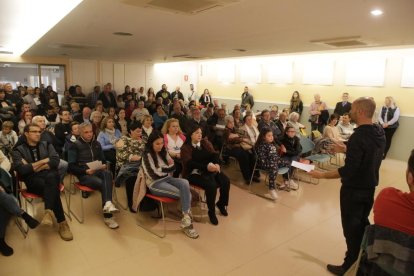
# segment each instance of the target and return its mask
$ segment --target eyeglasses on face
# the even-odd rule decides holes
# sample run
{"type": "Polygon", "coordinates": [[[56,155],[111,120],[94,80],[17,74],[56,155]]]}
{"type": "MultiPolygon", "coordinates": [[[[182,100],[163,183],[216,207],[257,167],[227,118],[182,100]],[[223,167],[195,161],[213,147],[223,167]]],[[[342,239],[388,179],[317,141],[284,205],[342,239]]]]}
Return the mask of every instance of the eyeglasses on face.
{"type": "Polygon", "coordinates": [[[29,133],[39,133],[40,135],[41,131],[34,130],[30,130],[32,131],[29,131],[29,133]]]}

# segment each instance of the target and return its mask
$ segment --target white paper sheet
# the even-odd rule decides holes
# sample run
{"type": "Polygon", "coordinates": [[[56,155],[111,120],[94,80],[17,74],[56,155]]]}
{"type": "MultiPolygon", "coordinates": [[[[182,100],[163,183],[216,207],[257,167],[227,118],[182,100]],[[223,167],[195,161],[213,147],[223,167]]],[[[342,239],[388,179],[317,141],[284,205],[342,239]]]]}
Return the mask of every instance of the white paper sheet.
{"type": "Polygon", "coordinates": [[[87,163],[86,165],[91,169],[94,170],[98,170],[102,169],[102,165],[103,165],[101,161],[99,160],[95,160],[95,161],[87,163]]]}
{"type": "Polygon", "coordinates": [[[315,169],[315,166],[314,165],[304,164],[296,161],[292,161],[292,162],[291,166],[301,169],[307,172],[309,172],[315,169]]]}

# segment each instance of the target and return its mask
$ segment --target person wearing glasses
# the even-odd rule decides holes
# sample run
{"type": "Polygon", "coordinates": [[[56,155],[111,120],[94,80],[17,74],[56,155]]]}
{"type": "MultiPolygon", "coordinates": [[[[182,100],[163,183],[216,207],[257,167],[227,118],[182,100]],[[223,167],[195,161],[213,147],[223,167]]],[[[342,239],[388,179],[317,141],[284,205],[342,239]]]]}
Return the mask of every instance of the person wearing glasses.
{"type": "Polygon", "coordinates": [[[52,145],[44,141],[40,141],[41,132],[41,128],[34,124],[29,124],[24,127],[22,140],[16,144],[12,152],[12,157],[14,168],[20,177],[25,183],[29,192],[42,196],[45,206],[45,213],[41,224],[53,226],[55,219],[59,226],[58,230],[60,235],[63,240],[68,241],[72,240],[73,236],[65,217],[60,196],[58,167],[60,160],[59,156],[52,145]]]}

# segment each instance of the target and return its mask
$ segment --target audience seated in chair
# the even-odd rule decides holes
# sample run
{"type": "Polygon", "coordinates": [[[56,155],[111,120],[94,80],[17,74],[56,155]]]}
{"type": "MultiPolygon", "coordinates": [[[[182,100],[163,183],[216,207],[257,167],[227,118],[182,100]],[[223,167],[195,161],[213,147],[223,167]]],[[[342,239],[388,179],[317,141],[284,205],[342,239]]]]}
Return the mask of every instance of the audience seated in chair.
{"type": "Polygon", "coordinates": [[[116,160],[116,156],[115,143],[121,138],[121,134],[120,130],[115,128],[115,120],[110,117],[105,117],[102,121],[101,126],[101,130],[97,138],[97,140],[100,144],[104,154],[106,160],[109,164],[112,175],[115,175],[116,160]]]}
{"type": "Polygon", "coordinates": [[[410,192],[404,192],[395,188],[391,187],[384,188],[378,195],[375,201],[373,209],[374,217],[374,223],[386,227],[400,231],[414,236],[414,151],[413,149],[409,158],[406,173],[406,181],[410,192]]]}
{"type": "Polygon", "coordinates": [[[25,183],[27,187],[27,191],[39,195],[43,198],[45,206],[45,214],[42,220],[42,224],[49,225],[53,225],[55,217],[59,225],[59,233],[62,239],[68,241],[73,239],[69,226],[66,221],[61,201],[59,188],[60,180],[57,171],[60,159],[53,146],[46,142],[40,140],[41,128],[34,124],[29,124],[24,129],[24,134],[20,143],[18,142],[12,151],[13,167],[21,178],[25,183]]]}
{"type": "Polygon", "coordinates": [[[132,201],[134,186],[141,163],[143,152],[145,147],[146,141],[142,136],[142,126],[141,122],[132,122],[129,127],[129,131],[130,131],[128,136],[122,136],[116,144],[116,165],[118,172],[115,183],[117,187],[118,186],[125,182],[125,187],[127,199],[128,206],[130,211],[133,212],[132,205],[133,201],[132,201]]]}
{"type": "Polygon", "coordinates": [[[276,124],[272,120],[271,122],[270,112],[267,110],[263,110],[261,113],[261,119],[258,125],[258,128],[260,132],[265,128],[271,129],[274,137],[276,141],[280,139],[282,135],[282,132],[276,124]]]}
{"type": "Polygon", "coordinates": [[[289,114],[289,119],[288,124],[294,127],[295,128],[296,136],[299,137],[300,137],[302,130],[306,128],[303,124],[299,123],[298,121],[300,117],[299,113],[295,112],[293,112],[289,114]]]}
{"type": "MultiPolygon", "coordinates": [[[[278,200],[278,195],[276,191],[276,179],[279,167],[285,167],[287,166],[286,162],[282,161],[278,151],[278,149],[273,136],[273,131],[268,128],[264,128],[260,133],[256,143],[255,148],[257,155],[258,168],[262,169],[267,171],[269,175],[269,191],[270,195],[273,200],[278,200]]],[[[281,188],[284,188],[284,183],[281,188]]]]}
{"type": "Polygon", "coordinates": [[[114,229],[119,227],[118,223],[114,220],[112,213],[119,211],[112,202],[112,176],[111,172],[107,170],[106,162],[102,148],[99,142],[93,139],[93,134],[92,125],[88,123],[82,123],[79,127],[80,135],[79,139],[72,144],[68,152],[68,160],[69,166],[68,171],[77,177],[81,185],[89,187],[95,190],[99,190],[101,192],[104,221],[109,228],[114,229]],[[102,167],[98,169],[90,169],[87,164],[94,161],[102,161],[102,167]]]}
{"type": "Polygon", "coordinates": [[[248,144],[250,144],[252,146],[254,146],[256,142],[259,135],[259,131],[257,127],[253,124],[253,119],[251,114],[247,114],[249,115],[244,116],[243,121],[244,125],[240,128],[243,132],[244,130],[245,137],[249,140],[248,144]]]}
{"type": "Polygon", "coordinates": [[[215,206],[219,207],[220,213],[224,216],[228,216],[227,209],[229,198],[230,183],[229,179],[221,170],[218,153],[214,149],[211,143],[206,138],[202,139],[202,129],[197,125],[193,125],[189,130],[187,134],[187,139],[184,145],[183,145],[181,153],[183,165],[183,177],[189,180],[192,185],[198,186],[205,190],[209,218],[211,223],[214,225],[218,225],[218,220],[215,213],[215,206]],[[216,196],[218,186],[220,189],[220,197],[216,204],[216,196]]]}
{"type": "Polygon", "coordinates": [[[173,177],[179,177],[182,170],[181,157],[181,149],[186,139],[180,128],[178,119],[172,118],[166,121],[161,131],[164,136],[164,145],[167,151],[171,157],[174,161],[176,169],[173,174],[173,177]]]}
{"type": "Polygon", "coordinates": [[[281,150],[282,154],[282,158],[286,163],[290,165],[289,173],[283,175],[284,179],[284,184],[294,190],[298,189],[298,184],[293,181],[293,179],[287,179],[293,175],[293,169],[294,169],[291,165],[293,161],[299,161],[299,157],[302,151],[302,147],[300,143],[300,139],[296,135],[296,129],[292,126],[288,125],[285,129],[283,138],[281,140],[282,145],[281,150]]]}
{"type": "Polygon", "coordinates": [[[7,156],[9,156],[12,150],[12,149],[17,142],[18,141],[18,137],[16,133],[13,129],[15,124],[11,121],[4,121],[2,125],[2,129],[0,133],[0,150],[7,156]]]}
{"type": "MultiPolygon", "coordinates": [[[[60,155],[62,151],[62,147],[59,146],[56,138],[54,134],[46,128],[46,120],[44,116],[40,116],[38,115],[33,118],[32,123],[35,124],[40,127],[41,130],[40,141],[44,141],[52,145],[57,153],[60,155]]],[[[58,167],[58,171],[60,179],[60,183],[63,183],[63,180],[66,174],[68,166],[68,164],[65,160],[61,159],[60,159],[58,167]]],[[[23,136],[22,136],[18,138],[21,140],[23,136]]]]}
{"type": "Polygon", "coordinates": [[[13,254],[13,249],[6,243],[5,238],[6,230],[10,217],[13,216],[21,217],[31,229],[36,228],[39,224],[39,222],[23,210],[20,207],[16,198],[12,194],[12,180],[10,175],[8,171],[10,167],[5,168],[3,164],[6,158],[8,162],[8,166],[10,166],[10,163],[6,157],[2,156],[1,158],[3,159],[0,166],[0,228],[0,253],[5,256],[9,256],[13,254]]]}
{"type": "Polygon", "coordinates": [[[354,124],[350,122],[350,117],[349,113],[344,113],[341,118],[343,119],[337,124],[337,126],[338,130],[341,137],[344,141],[347,141],[352,134],[353,134],[355,126],[354,124]]]}
{"type": "Polygon", "coordinates": [[[175,199],[180,199],[181,203],[181,208],[183,217],[181,221],[181,228],[187,236],[194,239],[198,238],[199,234],[193,227],[191,215],[191,195],[189,183],[186,179],[176,178],[172,177],[171,174],[175,169],[174,161],[169,155],[164,145],[164,136],[159,132],[155,130],[151,133],[148,139],[143,157],[142,166],[145,176],[145,182],[151,194],[157,196],[174,198],[175,199]]]}
{"type": "MultiPolygon", "coordinates": [[[[249,184],[253,170],[255,159],[253,152],[251,151],[252,147],[250,139],[245,137],[244,132],[237,131],[234,127],[233,117],[227,115],[226,120],[226,126],[224,136],[225,146],[229,155],[237,159],[242,174],[246,184],[249,184]]],[[[256,175],[252,180],[256,182],[260,182],[259,181],[256,175]]]]}

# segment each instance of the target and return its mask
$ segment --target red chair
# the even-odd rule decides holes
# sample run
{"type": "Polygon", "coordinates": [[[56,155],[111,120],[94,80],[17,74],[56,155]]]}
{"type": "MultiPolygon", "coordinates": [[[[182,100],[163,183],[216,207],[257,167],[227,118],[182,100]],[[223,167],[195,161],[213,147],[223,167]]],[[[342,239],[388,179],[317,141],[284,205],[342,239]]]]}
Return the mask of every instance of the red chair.
{"type": "Polygon", "coordinates": [[[84,223],[84,199],[82,196],[82,192],[86,192],[90,193],[94,191],[96,191],[95,190],[89,187],[82,185],[78,182],[75,182],[74,178],[75,177],[71,175],[71,184],[70,184],[75,190],[75,188],[79,190],[80,199],[81,203],[81,214],[80,219],[75,213],[72,209],[71,206],[71,197],[72,193],[69,193],[69,203],[68,207],[69,211],[73,216],[79,223],[84,223]]]}
{"type": "Polygon", "coordinates": [[[205,190],[202,188],[194,184],[191,184],[190,182],[190,189],[194,191],[198,194],[199,203],[200,211],[200,215],[193,214],[194,219],[197,221],[201,221],[202,218],[207,217],[208,217],[208,211],[206,199],[205,190]]]}
{"type": "Polygon", "coordinates": [[[173,198],[156,196],[152,194],[147,193],[145,196],[159,202],[160,206],[160,208],[158,210],[159,213],[161,210],[161,215],[163,226],[163,233],[161,234],[159,234],[156,232],[147,227],[146,227],[138,221],[138,226],[139,226],[145,230],[161,238],[164,238],[166,235],[166,223],[164,209],[164,203],[175,203],[179,200],[173,198]]]}
{"type": "MultiPolygon", "coordinates": [[[[43,200],[42,196],[41,196],[37,194],[28,192],[27,188],[23,188],[24,183],[18,175],[17,174],[18,191],[21,197],[24,201],[24,211],[28,213],[28,202],[32,207],[32,212],[30,213],[34,214],[35,209],[33,204],[35,200],[43,200]]],[[[60,183],[59,185],[59,189],[60,193],[63,193],[65,197],[66,207],[67,205],[68,212],[64,212],[67,217],[72,221],[69,210],[70,212],[67,196],[66,196],[64,184],[60,183]]],[[[29,229],[30,228],[26,225],[25,229],[19,221],[18,226],[24,233],[22,234],[26,237],[28,233],[29,229]]]]}

